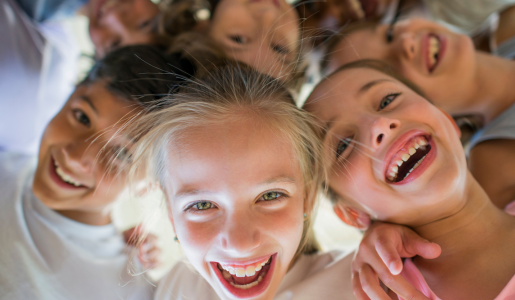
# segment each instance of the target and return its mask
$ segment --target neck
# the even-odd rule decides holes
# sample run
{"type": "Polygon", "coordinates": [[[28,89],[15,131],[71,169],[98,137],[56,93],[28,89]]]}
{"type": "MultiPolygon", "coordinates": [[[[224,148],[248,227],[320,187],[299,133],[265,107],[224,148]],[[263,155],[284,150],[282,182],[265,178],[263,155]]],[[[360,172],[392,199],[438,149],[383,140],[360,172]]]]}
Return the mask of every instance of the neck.
{"type": "Polygon", "coordinates": [[[485,124],[494,119],[505,110],[515,103],[515,90],[512,85],[515,78],[515,62],[504,59],[480,52],[476,52],[476,57],[477,67],[475,85],[477,87],[471,95],[471,99],[467,109],[468,113],[477,114],[483,117],[485,124]]]}
{"type": "Polygon", "coordinates": [[[515,218],[495,207],[487,195],[470,173],[467,174],[466,189],[458,195],[452,196],[462,198],[460,199],[449,199],[449,201],[462,200],[463,207],[451,215],[436,221],[414,228],[415,231],[422,237],[440,245],[442,249],[442,254],[437,260],[452,259],[457,254],[469,253],[477,249],[480,256],[484,249],[508,238],[512,239],[515,232],[515,218]]]}
{"type": "Polygon", "coordinates": [[[105,212],[87,211],[63,210],[55,210],[60,214],[66,217],[75,221],[89,225],[99,226],[106,225],[111,223],[111,219],[110,214],[105,212]]]}

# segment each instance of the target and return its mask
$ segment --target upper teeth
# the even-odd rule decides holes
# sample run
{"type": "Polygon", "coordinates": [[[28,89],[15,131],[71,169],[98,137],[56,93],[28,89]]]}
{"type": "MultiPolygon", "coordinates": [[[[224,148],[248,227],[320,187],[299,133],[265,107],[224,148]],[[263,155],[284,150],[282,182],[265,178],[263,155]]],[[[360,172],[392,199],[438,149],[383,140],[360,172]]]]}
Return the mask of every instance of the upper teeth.
{"type": "Polygon", "coordinates": [[[54,162],[56,172],[61,179],[66,182],[76,186],[80,186],[82,185],[80,182],[76,181],[70,176],[67,174],[54,162]]]}
{"type": "Polygon", "coordinates": [[[429,39],[429,52],[428,50],[429,66],[431,70],[434,67],[438,60],[438,56],[440,47],[440,43],[438,38],[434,36],[430,36],[429,39]]]}
{"type": "Polygon", "coordinates": [[[236,277],[243,277],[247,276],[247,277],[255,275],[255,273],[260,271],[264,265],[268,263],[270,260],[270,256],[267,260],[250,265],[244,266],[233,266],[220,263],[219,264],[222,268],[223,269],[227,271],[232,275],[236,275],[236,277]]]}
{"type": "MultiPolygon", "coordinates": [[[[390,181],[394,181],[397,177],[398,172],[403,163],[409,160],[411,156],[415,154],[417,149],[424,146],[428,145],[427,140],[423,137],[420,136],[415,138],[412,142],[412,146],[407,149],[407,151],[403,149],[394,155],[394,161],[390,165],[387,171],[386,177],[390,181]]],[[[417,162],[409,171],[404,178],[406,178],[415,168],[419,166],[422,161],[425,157],[425,156],[417,162]]]]}

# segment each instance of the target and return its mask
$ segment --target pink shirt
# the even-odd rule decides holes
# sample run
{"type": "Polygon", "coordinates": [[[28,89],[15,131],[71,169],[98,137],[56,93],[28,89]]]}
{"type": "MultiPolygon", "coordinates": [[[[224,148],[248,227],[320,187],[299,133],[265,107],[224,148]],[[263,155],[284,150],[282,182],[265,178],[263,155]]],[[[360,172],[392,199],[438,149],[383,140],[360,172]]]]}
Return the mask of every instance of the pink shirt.
{"type": "MultiPolygon", "coordinates": [[[[441,300],[429,287],[427,283],[418,269],[412,261],[412,260],[408,258],[404,262],[404,266],[401,275],[406,279],[418,290],[431,300],[441,300]]],[[[508,283],[498,296],[493,300],[515,300],[515,275],[508,283]]],[[[515,201],[506,206],[505,210],[508,214],[515,215],[515,201]]],[[[400,300],[404,300],[400,296],[399,297],[400,300]]]]}

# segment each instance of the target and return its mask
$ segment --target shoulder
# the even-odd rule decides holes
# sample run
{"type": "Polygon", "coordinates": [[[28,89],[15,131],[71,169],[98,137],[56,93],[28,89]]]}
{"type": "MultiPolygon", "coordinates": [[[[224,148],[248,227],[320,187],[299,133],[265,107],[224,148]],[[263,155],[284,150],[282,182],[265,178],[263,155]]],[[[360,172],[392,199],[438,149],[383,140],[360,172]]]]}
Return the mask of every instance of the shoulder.
{"type": "Polygon", "coordinates": [[[184,300],[188,299],[205,300],[219,300],[215,292],[208,283],[190,264],[186,259],[178,262],[167,275],[161,279],[158,285],[154,300],[184,300]]]}
{"type": "MultiPolygon", "coordinates": [[[[320,299],[324,299],[328,300],[335,299],[345,300],[350,299],[355,299],[352,291],[351,276],[351,265],[353,254],[340,251],[329,251],[331,252],[320,253],[312,255],[303,255],[289,272],[306,272],[301,280],[293,284],[280,294],[276,299],[293,299],[297,300],[320,299]]],[[[288,276],[294,276],[297,274],[291,274],[288,276]]]]}

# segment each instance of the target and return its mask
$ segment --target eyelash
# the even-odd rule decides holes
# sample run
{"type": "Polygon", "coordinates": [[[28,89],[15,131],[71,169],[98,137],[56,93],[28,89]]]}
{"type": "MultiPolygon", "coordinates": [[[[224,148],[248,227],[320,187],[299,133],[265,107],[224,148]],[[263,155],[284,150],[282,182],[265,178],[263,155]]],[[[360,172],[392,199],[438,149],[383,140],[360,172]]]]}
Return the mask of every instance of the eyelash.
{"type": "Polygon", "coordinates": [[[77,109],[72,111],[76,120],[80,123],[89,128],[91,125],[90,119],[88,117],[83,111],[77,109]],[[82,119],[83,117],[87,120],[82,119]]]}
{"type": "Polygon", "coordinates": [[[274,51],[282,55],[286,55],[289,54],[289,50],[285,47],[280,45],[273,45],[272,48],[274,51]]]}
{"type": "Polygon", "coordinates": [[[390,93],[381,100],[379,104],[379,108],[378,111],[380,111],[382,110],[396,99],[401,93],[390,93]],[[383,106],[383,101],[386,101],[384,100],[388,100],[390,101],[383,106]],[[389,98],[394,97],[391,99],[389,98]]]}
{"type": "MultiPolygon", "coordinates": [[[[216,208],[216,207],[212,202],[203,200],[205,201],[197,201],[187,206],[184,210],[187,211],[192,211],[196,213],[204,211],[206,211],[212,208],[216,208]],[[197,205],[201,203],[209,203],[211,207],[204,209],[198,209],[197,205]]],[[[283,198],[288,196],[284,193],[277,191],[267,191],[260,196],[259,201],[270,202],[281,201],[282,197],[283,198]],[[268,194],[277,194],[277,195],[274,199],[266,200],[264,198],[265,194],[266,196],[268,194]]]]}
{"type": "Polygon", "coordinates": [[[240,44],[244,44],[245,42],[243,37],[239,35],[234,35],[236,36],[230,36],[230,39],[234,42],[240,44]]]}

